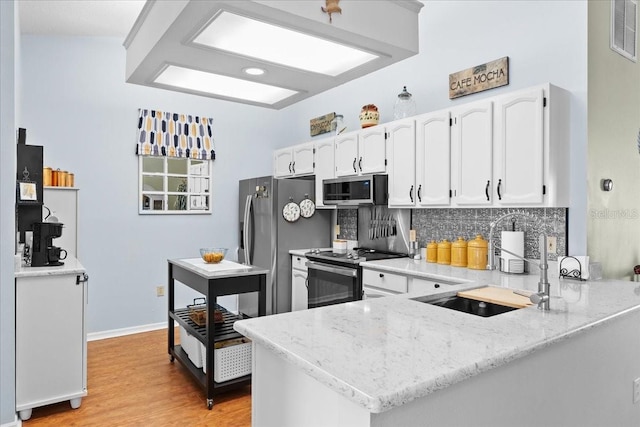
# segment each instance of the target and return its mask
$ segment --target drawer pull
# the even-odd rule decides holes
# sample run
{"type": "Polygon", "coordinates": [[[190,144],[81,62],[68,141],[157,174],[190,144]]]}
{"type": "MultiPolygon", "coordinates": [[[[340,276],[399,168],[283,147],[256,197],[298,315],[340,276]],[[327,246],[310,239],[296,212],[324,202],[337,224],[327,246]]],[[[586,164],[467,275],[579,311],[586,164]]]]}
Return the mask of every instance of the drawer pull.
{"type": "Polygon", "coordinates": [[[435,288],[440,288],[440,284],[437,283],[435,284],[434,285],[435,288]]]}
{"type": "Polygon", "coordinates": [[[384,276],[384,274],[380,273],[379,276],[381,278],[385,277],[384,276]]]}

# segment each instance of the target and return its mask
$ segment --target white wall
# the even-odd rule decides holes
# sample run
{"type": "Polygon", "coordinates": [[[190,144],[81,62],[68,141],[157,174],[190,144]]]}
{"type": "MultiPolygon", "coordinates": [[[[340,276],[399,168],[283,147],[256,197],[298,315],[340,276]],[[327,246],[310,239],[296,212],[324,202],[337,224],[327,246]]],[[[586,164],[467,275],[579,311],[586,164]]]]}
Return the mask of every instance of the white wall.
{"type": "Polygon", "coordinates": [[[18,31],[17,9],[13,2],[0,1],[0,149],[0,348],[0,408],[0,425],[15,422],[15,304],[15,291],[13,271],[13,256],[15,252],[15,189],[16,165],[16,115],[15,106],[17,77],[15,73],[16,61],[18,55],[16,43],[19,37],[18,31]]]}
{"type": "Polygon", "coordinates": [[[74,172],[76,185],[79,189],[79,258],[89,273],[88,333],[165,322],[167,299],[155,297],[155,286],[167,284],[167,258],[199,257],[198,248],[205,246],[230,247],[230,258],[234,259],[238,236],[238,179],[271,174],[271,157],[276,133],[270,124],[279,117],[275,111],[124,83],[125,51],[120,40],[112,38],[50,37],[22,35],[23,94],[20,126],[27,128],[29,144],[44,145],[44,165],[74,172]],[[213,117],[217,159],[214,163],[213,184],[213,215],[138,215],[138,160],[135,154],[138,107],[213,117]]]}
{"type": "Polygon", "coordinates": [[[395,97],[405,84],[416,98],[418,114],[549,81],[572,92],[572,161],[569,248],[571,253],[585,253],[586,75],[586,3],[571,1],[464,2],[426,2],[420,16],[420,55],[279,111],[262,109],[123,83],[125,50],[116,39],[24,36],[22,58],[24,80],[20,126],[28,128],[28,143],[45,145],[45,165],[73,171],[80,191],[80,258],[90,274],[89,332],[93,332],[164,321],[166,300],[155,296],[155,286],[166,283],[166,258],[197,256],[197,247],[214,243],[235,249],[237,238],[237,180],[271,172],[271,149],[309,141],[309,119],[333,111],[344,114],[349,130],[358,128],[357,116],[362,105],[373,102],[381,109],[381,122],[392,120],[395,97]],[[214,212],[212,216],[138,216],[137,211],[137,165],[134,153],[136,108],[141,107],[214,116],[218,158],[215,163],[214,212]],[[504,56],[510,57],[510,85],[450,102],[448,98],[448,74],[504,56]]]}
{"type": "MultiPolygon", "coordinates": [[[[284,136],[281,147],[309,140],[309,119],[333,111],[343,114],[349,131],[359,128],[358,115],[362,106],[371,103],[375,104],[381,112],[381,123],[393,121],[393,105],[404,84],[413,95],[417,105],[417,113],[423,113],[453,106],[521,88],[549,82],[568,90],[571,94],[571,205],[569,211],[569,251],[573,254],[586,254],[586,163],[587,19],[587,3],[582,1],[426,1],[420,15],[420,54],[404,61],[284,109],[281,119],[290,125],[291,131],[284,136]],[[448,75],[452,73],[505,56],[509,56],[510,82],[507,86],[452,100],[448,99],[448,75]]],[[[333,17],[339,21],[340,14],[333,17]]]]}

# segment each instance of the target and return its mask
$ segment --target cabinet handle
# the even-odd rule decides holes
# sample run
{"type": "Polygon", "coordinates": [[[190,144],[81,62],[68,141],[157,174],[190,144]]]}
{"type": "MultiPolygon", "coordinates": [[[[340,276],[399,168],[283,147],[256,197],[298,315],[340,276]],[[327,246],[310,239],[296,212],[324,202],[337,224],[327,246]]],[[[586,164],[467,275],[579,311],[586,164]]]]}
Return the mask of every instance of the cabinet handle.
{"type": "Polygon", "coordinates": [[[353,165],[354,172],[358,173],[357,172],[356,165],[357,158],[354,158],[353,165]]]}
{"type": "Polygon", "coordinates": [[[308,290],[308,286],[309,280],[307,277],[305,280],[305,285],[308,290]]]}
{"type": "Polygon", "coordinates": [[[414,186],[412,185],[409,192],[410,199],[412,203],[414,202],[413,195],[414,186]]]}
{"type": "Polygon", "coordinates": [[[440,284],[436,283],[435,285],[434,283],[434,288],[440,288],[440,284]]]}
{"type": "Polygon", "coordinates": [[[500,190],[501,186],[501,180],[500,178],[497,186],[497,192],[499,200],[501,200],[501,194],[500,190]]]}
{"type": "Polygon", "coordinates": [[[421,186],[420,184],[417,191],[418,201],[421,202],[421,186]]]}
{"type": "Polygon", "coordinates": [[[362,171],[362,157],[360,157],[358,164],[360,171],[362,171]]]}
{"type": "Polygon", "coordinates": [[[290,162],[289,165],[289,171],[290,173],[294,172],[292,170],[292,162],[290,162]]]}
{"type": "Polygon", "coordinates": [[[384,277],[384,274],[380,273],[379,272],[379,277],[382,278],[384,277]]]}
{"type": "Polygon", "coordinates": [[[487,200],[488,201],[490,201],[489,191],[490,181],[488,180],[485,188],[485,192],[487,200]]]}

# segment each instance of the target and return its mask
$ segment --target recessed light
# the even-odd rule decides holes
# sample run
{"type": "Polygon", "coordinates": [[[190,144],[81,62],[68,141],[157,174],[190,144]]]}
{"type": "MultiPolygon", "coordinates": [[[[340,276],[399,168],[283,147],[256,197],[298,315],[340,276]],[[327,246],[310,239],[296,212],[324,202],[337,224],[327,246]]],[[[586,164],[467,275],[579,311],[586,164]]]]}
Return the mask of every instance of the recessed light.
{"type": "Polygon", "coordinates": [[[161,84],[186,89],[193,91],[259,103],[271,105],[298,93],[297,91],[265,84],[198,70],[170,65],[159,74],[154,81],[161,84]]]}
{"type": "Polygon", "coordinates": [[[260,21],[228,12],[223,11],[206,27],[194,38],[194,43],[199,44],[253,58],[271,62],[294,68],[327,75],[334,77],[380,57],[362,50],[290,29],[260,21]]]}
{"type": "Polygon", "coordinates": [[[243,72],[249,75],[256,76],[262,75],[265,74],[266,71],[264,69],[256,67],[251,67],[243,69],[243,72]]]}

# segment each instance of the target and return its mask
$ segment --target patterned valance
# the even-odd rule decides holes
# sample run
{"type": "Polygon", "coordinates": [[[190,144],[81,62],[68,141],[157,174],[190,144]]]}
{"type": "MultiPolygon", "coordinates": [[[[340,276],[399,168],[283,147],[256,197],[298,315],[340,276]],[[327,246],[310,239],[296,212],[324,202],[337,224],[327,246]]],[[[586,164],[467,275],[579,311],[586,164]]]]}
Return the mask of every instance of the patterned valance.
{"type": "Polygon", "coordinates": [[[155,156],[166,156],[171,157],[215,160],[215,154],[212,133],[212,127],[213,119],[211,118],[144,109],[139,109],[138,132],[136,150],[136,155],[155,156]]]}

